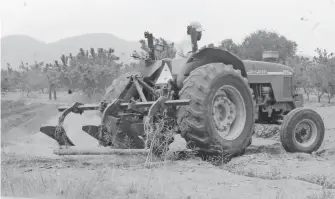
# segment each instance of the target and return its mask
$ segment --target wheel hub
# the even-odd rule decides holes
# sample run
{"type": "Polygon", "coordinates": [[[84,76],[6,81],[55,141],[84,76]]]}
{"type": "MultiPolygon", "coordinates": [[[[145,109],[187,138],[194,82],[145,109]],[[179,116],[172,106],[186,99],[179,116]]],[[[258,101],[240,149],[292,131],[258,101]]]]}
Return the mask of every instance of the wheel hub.
{"type": "Polygon", "coordinates": [[[316,124],[312,121],[308,119],[306,119],[298,123],[294,131],[295,139],[298,145],[302,146],[303,147],[307,147],[312,144],[313,144],[316,138],[317,134],[317,129],[316,124]]]}
{"type": "Polygon", "coordinates": [[[243,100],[241,96],[238,91],[234,88],[230,86],[222,86],[216,93],[213,99],[212,108],[212,117],[213,123],[217,131],[222,138],[230,140],[238,137],[242,131],[244,126],[245,120],[245,108],[243,100]]]}
{"type": "Polygon", "coordinates": [[[213,117],[216,128],[221,132],[228,133],[230,129],[231,124],[232,124],[236,117],[236,106],[227,98],[225,93],[222,90],[222,95],[220,95],[214,100],[213,113],[213,117]]]}

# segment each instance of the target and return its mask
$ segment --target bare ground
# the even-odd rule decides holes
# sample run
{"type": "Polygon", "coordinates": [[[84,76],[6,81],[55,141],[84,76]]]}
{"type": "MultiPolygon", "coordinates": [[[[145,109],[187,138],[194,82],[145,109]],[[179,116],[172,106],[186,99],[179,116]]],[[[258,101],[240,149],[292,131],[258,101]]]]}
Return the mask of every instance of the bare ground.
{"type": "MultiPolygon", "coordinates": [[[[226,198],[230,199],[245,198],[283,199],[294,198],[301,199],[305,198],[326,199],[335,198],[335,107],[311,103],[306,105],[320,113],[324,120],[327,129],[326,136],[319,155],[297,154],[287,154],[280,145],[276,131],[270,132],[259,125],[258,137],[268,137],[267,139],[255,138],[244,156],[235,158],[227,164],[216,166],[194,157],[179,161],[167,160],[154,164],[150,167],[145,166],[146,157],[138,156],[83,156],[79,157],[69,156],[60,157],[52,154],[52,150],[57,148],[57,144],[45,135],[39,132],[39,127],[43,124],[56,124],[59,113],[56,110],[56,104],[66,103],[82,98],[77,95],[60,94],[57,101],[49,101],[46,94],[34,94],[29,98],[19,98],[20,94],[9,94],[2,99],[1,114],[2,118],[1,135],[2,162],[1,180],[2,196],[11,196],[45,198],[206,198],[226,198]]],[[[64,125],[71,140],[78,146],[89,148],[97,148],[98,142],[81,131],[81,126],[85,124],[99,124],[99,117],[94,113],[85,113],[81,116],[70,114],[64,125]]],[[[183,148],[186,143],[177,135],[176,140],[172,145],[172,149],[183,148]]]]}

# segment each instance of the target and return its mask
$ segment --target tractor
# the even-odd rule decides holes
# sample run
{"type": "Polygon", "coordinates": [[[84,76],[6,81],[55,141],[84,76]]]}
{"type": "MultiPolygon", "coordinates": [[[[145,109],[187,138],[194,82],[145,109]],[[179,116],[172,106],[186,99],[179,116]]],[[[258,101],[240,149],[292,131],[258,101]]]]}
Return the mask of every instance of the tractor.
{"type": "MultiPolygon", "coordinates": [[[[227,155],[231,157],[243,155],[246,149],[252,142],[252,137],[255,131],[255,123],[281,125],[280,132],[280,138],[283,148],[288,152],[296,152],[311,153],[319,148],[323,141],[325,130],[323,120],[317,112],[303,107],[303,96],[296,92],[294,73],[290,67],[278,63],[278,52],[272,51],[266,51],[263,55],[263,61],[242,60],[228,51],[222,49],[207,47],[199,50],[197,43],[201,38],[202,32],[198,25],[189,25],[186,33],[191,37],[192,45],[192,50],[187,58],[157,60],[155,54],[162,50],[162,46],[154,45],[154,36],[146,31],[144,35],[147,41],[150,52],[148,56],[144,58],[134,54],[134,58],[139,60],[141,71],[126,73],[117,78],[107,89],[101,103],[95,104],[83,104],[76,102],[70,106],[57,108],[63,114],[59,117],[58,126],[41,126],[40,131],[57,141],[60,148],[53,153],[60,155],[72,155],[66,151],[75,145],[68,137],[63,126],[64,120],[69,113],[81,114],[85,111],[99,111],[101,116],[101,125],[84,125],[81,129],[99,141],[99,145],[105,148],[117,150],[124,149],[147,150],[151,147],[149,137],[163,120],[178,134],[186,140],[187,148],[205,154],[227,155]]],[[[169,127],[163,127],[158,133],[162,142],[169,144],[173,142],[173,138],[163,137],[169,127]]],[[[157,147],[157,155],[161,154],[157,147]]],[[[72,154],[82,154],[78,152],[72,154]]]]}

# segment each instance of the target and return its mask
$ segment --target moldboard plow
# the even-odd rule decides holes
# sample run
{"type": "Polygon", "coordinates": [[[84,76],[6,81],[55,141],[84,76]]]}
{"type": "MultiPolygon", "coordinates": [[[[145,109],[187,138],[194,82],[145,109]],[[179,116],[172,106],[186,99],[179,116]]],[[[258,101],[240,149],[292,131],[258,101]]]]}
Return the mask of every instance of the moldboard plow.
{"type": "MultiPolygon", "coordinates": [[[[55,140],[56,140],[60,148],[54,151],[55,154],[60,155],[96,155],[119,154],[127,154],[132,153],[141,154],[145,154],[149,153],[150,146],[148,146],[148,135],[155,127],[153,126],[156,119],[157,112],[164,112],[167,108],[171,108],[175,109],[178,106],[189,104],[190,100],[168,100],[164,97],[160,97],[157,101],[135,102],[126,103],[119,99],[115,100],[111,103],[91,104],[82,104],[77,102],[68,107],[58,107],[58,110],[64,113],[59,117],[57,126],[44,126],[40,128],[40,131],[55,140]],[[102,113],[100,125],[86,125],[82,127],[82,130],[94,138],[99,141],[99,145],[106,147],[106,148],[91,149],[89,150],[76,148],[74,143],[69,139],[63,125],[66,116],[70,113],[81,114],[85,111],[97,111],[102,110],[102,107],[105,107],[102,113]],[[131,139],[134,145],[129,148],[125,146],[115,146],[113,140],[117,139],[117,132],[123,132],[131,139]],[[144,121],[140,123],[132,123],[132,117],[139,117],[144,121]],[[118,148],[107,148],[108,146],[120,147],[118,148]],[[144,111],[140,111],[140,109],[147,109],[144,111]]],[[[173,140],[173,138],[169,142],[170,144],[173,140]]]]}

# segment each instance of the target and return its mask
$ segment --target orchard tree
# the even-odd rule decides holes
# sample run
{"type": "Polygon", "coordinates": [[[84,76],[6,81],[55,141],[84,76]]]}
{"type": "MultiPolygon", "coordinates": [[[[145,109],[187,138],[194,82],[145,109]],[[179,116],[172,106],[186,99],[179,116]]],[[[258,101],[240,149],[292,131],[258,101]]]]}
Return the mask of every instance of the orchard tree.
{"type": "Polygon", "coordinates": [[[307,57],[299,56],[293,56],[295,57],[288,58],[287,61],[287,65],[293,68],[294,72],[294,77],[296,81],[296,87],[298,88],[302,88],[307,96],[307,100],[311,99],[310,98],[310,94],[313,93],[314,89],[314,85],[312,83],[311,77],[315,64],[311,59],[310,61],[307,57]]]}
{"type": "MultiPolygon", "coordinates": [[[[175,47],[174,44],[175,43],[168,43],[165,39],[161,38],[157,39],[154,39],[154,45],[161,45],[163,50],[161,51],[159,51],[155,50],[155,55],[156,59],[175,58],[177,52],[175,47]]],[[[139,41],[141,45],[141,49],[145,52],[141,54],[143,55],[141,56],[148,56],[148,55],[150,52],[150,50],[146,41],[142,39],[142,40],[139,41]]]]}
{"type": "Polygon", "coordinates": [[[2,70],[2,75],[1,73],[2,81],[0,81],[6,83],[1,85],[3,86],[1,87],[7,87],[8,90],[20,89],[21,83],[22,82],[24,78],[23,77],[23,72],[21,71],[13,70],[10,64],[8,62],[7,65],[7,70],[2,70]]]}
{"type": "Polygon", "coordinates": [[[6,92],[10,90],[11,88],[10,80],[10,76],[8,70],[2,69],[1,72],[1,92],[6,92]]]}
{"type": "Polygon", "coordinates": [[[79,89],[87,95],[90,100],[92,97],[95,93],[103,93],[106,88],[111,84],[113,80],[118,76],[121,64],[115,62],[120,59],[114,54],[114,49],[110,48],[106,50],[101,48],[96,49],[90,48],[89,50],[85,50],[81,48],[76,56],[72,56],[72,53],[67,57],[61,56],[62,63],[60,67],[62,72],[60,76],[61,84],[71,89],[79,89]]]}
{"type": "Polygon", "coordinates": [[[318,100],[318,102],[320,102],[322,97],[325,93],[325,79],[327,75],[327,66],[325,65],[316,63],[315,65],[311,70],[310,76],[312,85],[313,85],[315,94],[317,96],[318,100]]]}
{"type": "Polygon", "coordinates": [[[296,54],[297,46],[296,42],[289,40],[285,37],[280,35],[275,32],[271,32],[266,30],[259,30],[252,33],[246,37],[243,41],[241,45],[244,58],[258,61],[262,60],[262,56],[264,51],[279,51],[279,62],[285,62],[287,58],[292,57],[296,54]]]}
{"type": "Polygon", "coordinates": [[[226,50],[236,55],[237,56],[242,58],[243,56],[242,47],[241,45],[236,43],[231,39],[226,39],[224,40],[220,43],[219,48],[226,50]]]}
{"type": "Polygon", "coordinates": [[[44,89],[48,87],[48,82],[47,78],[43,72],[44,62],[38,62],[34,61],[36,62],[32,65],[30,65],[30,69],[28,72],[28,79],[31,90],[40,90],[44,93],[44,89]]]}
{"type": "Polygon", "coordinates": [[[52,98],[52,92],[54,96],[53,97],[55,101],[57,98],[57,87],[60,87],[59,82],[60,84],[61,71],[62,73],[61,68],[57,61],[56,61],[53,63],[55,64],[47,63],[43,69],[43,72],[47,78],[48,85],[49,89],[48,88],[49,96],[50,101],[52,98]]]}
{"type": "Polygon", "coordinates": [[[334,53],[329,53],[326,49],[322,49],[318,48],[315,51],[317,52],[318,56],[314,57],[314,62],[320,67],[317,67],[319,71],[315,71],[315,73],[319,73],[313,76],[321,76],[319,77],[323,79],[318,81],[316,85],[318,92],[321,96],[317,98],[319,103],[322,96],[322,95],[326,93],[327,94],[328,102],[329,104],[335,93],[335,57],[334,53]]]}

